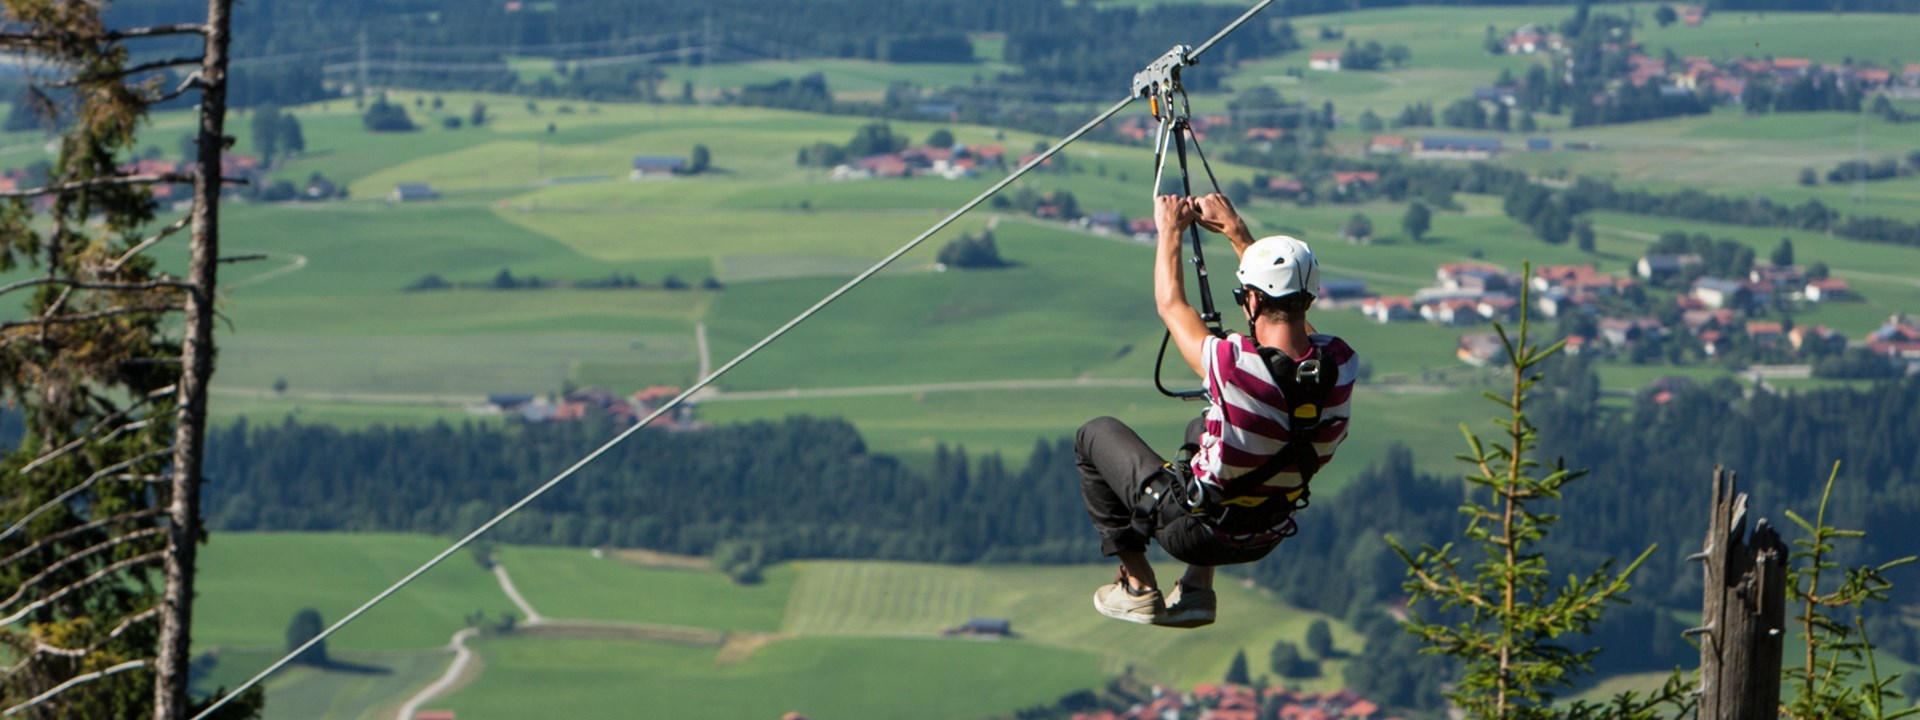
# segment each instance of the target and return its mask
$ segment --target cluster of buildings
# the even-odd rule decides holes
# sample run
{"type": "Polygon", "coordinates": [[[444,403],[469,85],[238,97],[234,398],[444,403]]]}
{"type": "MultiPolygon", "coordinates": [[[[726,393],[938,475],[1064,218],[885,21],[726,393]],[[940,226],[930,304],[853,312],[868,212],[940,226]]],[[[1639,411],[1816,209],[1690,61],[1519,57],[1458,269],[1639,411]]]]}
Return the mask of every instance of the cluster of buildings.
{"type": "MultiPolygon", "coordinates": [[[[955,145],[948,148],[923,145],[908,148],[897,152],[866,156],[835,167],[830,174],[830,179],[839,180],[920,177],[927,176],[958,179],[976,176],[982,167],[999,167],[1005,164],[1005,146],[996,144],[976,146],[955,145]]],[[[1038,155],[1028,155],[1020,159],[1022,165],[1038,155]]]]}
{"type": "Polygon", "coordinates": [[[1625,80],[1637,87],[1651,83],[1671,92],[1703,93],[1709,90],[1726,102],[1739,104],[1749,82],[1767,80],[1776,85],[1784,85],[1821,72],[1831,72],[1835,81],[1864,91],[1897,88],[1920,89],[1920,63],[1909,64],[1899,71],[1866,65],[1823,66],[1810,59],[1793,57],[1733,60],[1718,62],[1704,56],[1687,56],[1674,62],[1638,53],[1628,56],[1630,70],[1625,80]]]}
{"type": "Polygon", "coordinates": [[[1920,365],[1920,323],[1903,314],[1895,314],[1879,328],[1869,334],[1866,344],[1874,353],[1903,360],[1911,367],[1920,365]]]}
{"type": "MultiPolygon", "coordinates": [[[[1907,64],[1898,70],[1861,64],[1825,67],[1808,58],[1788,57],[1716,61],[1706,56],[1688,56],[1671,61],[1634,50],[1638,43],[1628,40],[1628,73],[1623,79],[1637,88],[1651,84],[1673,94],[1700,94],[1710,91],[1724,102],[1739,104],[1749,83],[1764,79],[1781,86],[1821,72],[1831,72],[1835,80],[1864,90],[1886,89],[1901,97],[1920,98],[1920,63],[1907,64]]],[[[1528,24],[1506,35],[1499,42],[1506,54],[1566,53],[1570,49],[1563,35],[1528,24]]],[[[1688,26],[1698,26],[1706,13],[1700,6],[1675,7],[1679,21],[1688,26]]],[[[1480,99],[1515,104],[1511,88],[1497,97],[1480,99]]],[[[1608,51],[1621,50],[1618,44],[1608,43],[1608,51]]]]}
{"type": "MultiPolygon", "coordinates": [[[[1370,141],[1367,149],[1370,154],[1408,154],[1417,159],[1460,160],[1486,160],[1506,150],[1501,138],[1487,137],[1431,135],[1411,140],[1401,135],[1376,135],[1370,141]]],[[[1528,150],[1544,150],[1552,148],[1550,141],[1543,138],[1527,140],[1528,150]]]]}
{"type": "MultiPolygon", "coordinates": [[[[573,390],[557,400],[539,397],[531,394],[497,393],[489,395],[486,401],[468,408],[471,414],[515,417],[527,422],[578,422],[595,415],[605,417],[618,426],[629,426],[677,396],[681,390],[670,386],[654,386],[636,392],[629,396],[622,396],[605,389],[592,387],[573,390]]],[[[685,403],[655,421],[654,426],[675,430],[694,428],[691,404],[685,403]]]]}
{"type": "Polygon", "coordinates": [[[1200,720],[1392,720],[1379,705],[1363,698],[1353,690],[1343,689],[1324,694],[1291,690],[1283,687],[1270,687],[1263,690],[1236,684],[1199,684],[1190,693],[1182,694],[1155,686],[1152,699],[1121,712],[1103,711],[1074,714],[1072,720],[1162,720],[1166,718],[1196,718],[1200,720]]]}
{"type": "MultiPolygon", "coordinates": [[[[1607,298],[1624,294],[1642,282],[1660,283],[1689,273],[1702,263],[1696,255],[1649,255],[1638,260],[1635,278],[1597,272],[1591,264],[1536,266],[1530,278],[1481,261],[1443,264],[1435,271],[1438,284],[1408,296],[1375,296],[1362,298],[1356,305],[1366,317],[1380,323],[1421,321],[1444,326],[1466,327],[1517,319],[1522,283],[1527,287],[1532,312],[1551,319],[1583,312],[1596,317],[1593,334],[1568,337],[1567,352],[1576,354],[1597,344],[1620,350],[1663,341],[1675,332],[1694,338],[1708,357],[1723,355],[1737,335],[1744,335],[1757,347],[1789,349],[1798,354],[1830,354],[1850,347],[1845,336],[1817,324],[1786,328],[1783,322],[1749,319],[1772,306],[1777,295],[1809,302],[1829,302],[1853,297],[1844,279],[1809,280],[1801,267],[1756,266],[1744,280],[1698,276],[1674,300],[1681,310],[1679,327],[1671,327],[1653,316],[1608,316],[1605,307],[1625,307],[1625,303],[1605,303],[1607,298]]],[[[1866,342],[1878,353],[1920,363],[1920,331],[1898,316],[1866,342]]],[[[1462,362],[1482,366],[1500,362],[1504,351],[1498,337],[1490,332],[1462,335],[1455,354],[1462,362]]]]}
{"type": "MultiPolygon", "coordinates": [[[[180,182],[150,185],[152,201],[160,207],[171,208],[178,204],[190,202],[192,198],[192,188],[187,179],[195,172],[195,164],[155,158],[141,160],[123,165],[118,170],[124,175],[158,177],[173,175],[183,178],[180,182]]],[[[228,191],[237,190],[247,183],[257,186],[265,168],[258,156],[234,153],[222,155],[222,173],[228,191]]],[[[0,172],[0,192],[14,192],[32,188],[38,182],[26,168],[10,168],[0,172]]],[[[50,195],[34,198],[34,212],[47,212],[54,200],[50,195]]]]}

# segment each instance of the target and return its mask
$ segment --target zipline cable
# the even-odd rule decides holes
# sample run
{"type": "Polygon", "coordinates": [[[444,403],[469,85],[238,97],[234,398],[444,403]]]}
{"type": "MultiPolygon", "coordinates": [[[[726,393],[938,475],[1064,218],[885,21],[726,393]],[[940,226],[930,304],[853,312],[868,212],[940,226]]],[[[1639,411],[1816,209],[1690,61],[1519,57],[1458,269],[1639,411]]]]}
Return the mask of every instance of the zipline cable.
{"type": "MultiPolygon", "coordinates": [[[[191,720],[204,720],[233,699],[257,684],[368,611],[607,452],[723,375],[940,231],[1131,104],[1137,96],[1129,95],[1038,155],[918,236],[902,246],[655,410],[471,532],[428,561],[273,663],[194,716],[191,720]]],[[[1189,61],[1249,20],[1274,0],[1261,1],[1187,56],[1189,61]]]]}

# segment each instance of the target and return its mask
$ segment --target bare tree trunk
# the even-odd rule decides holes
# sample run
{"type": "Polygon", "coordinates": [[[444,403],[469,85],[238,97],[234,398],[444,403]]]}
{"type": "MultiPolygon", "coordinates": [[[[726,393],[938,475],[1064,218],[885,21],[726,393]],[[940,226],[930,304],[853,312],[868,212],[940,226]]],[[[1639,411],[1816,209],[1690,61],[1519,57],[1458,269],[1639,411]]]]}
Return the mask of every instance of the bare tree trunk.
{"type": "Polygon", "coordinates": [[[188,716],[191,708],[188,696],[192,611],[198,544],[202,535],[200,492],[207,413],[207,387],[212,373],[214,300],[219,249],[218,221],[225,142],[226,78],[231,0],[208,0],[204,56],[200,73],[198,156],[191,221],[189,289],[182,352],[182,374],[178,389],[178,417],[175,433],[169,530],[159,644],[156,663],[154,720],[179,720],[188,716]]]}
{"type": "Polygon", "coordinates": [[[1747,495],[1737,492],[1736,475],[1714,468],[1712,514],[1704,551],[1694,558],[1704,560],[1705,586],[1702,626],[1688,632],[1702,635],[1699,719],[1772,720],[1778,717],[1786,599],[1785,580],[1789,549],[1763,518],[1747,534],[1747,495]]]}

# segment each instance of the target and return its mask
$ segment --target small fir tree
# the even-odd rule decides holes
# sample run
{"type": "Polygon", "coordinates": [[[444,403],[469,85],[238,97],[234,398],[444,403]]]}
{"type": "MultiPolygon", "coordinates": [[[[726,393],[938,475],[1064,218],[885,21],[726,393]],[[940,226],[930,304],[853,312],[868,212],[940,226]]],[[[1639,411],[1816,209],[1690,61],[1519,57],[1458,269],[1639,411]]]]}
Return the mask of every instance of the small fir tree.
{"type": "MultiPolygon", "coordinates": [[[[1599,649],[1576,651],[1559,644],[1563,637],[1590,633],[1609,604],[1625,602],[1631,575],[1654,552],[1652,546],[1619,571],[1610,560],[1556,588],[1548,559],[1538,548],[1559,516],[1541,511],[1539,504],[1559,498],[1563,488],[1585,474],[1557,464],[1548,467],[1531,456],[1538,443],[1537,431],[1524,410],[1530,392],[1539,378],[1540,364],[1562,349],[1564,341],[1543,349],[1530,342],[1528,317],[1523,309],[1517,336],[1495,324],[1509,362],[1511,381],[1506,396],[1487,395],[1504,409],[1499,440],[1489,444],[1463,425],[1469,453],[1459,457],[1474,468],[1465,479],[1475,490],[1460,510],[1469,520],[1464,537],[1482,550],[1483,559],[1469,566],[1452,543],[1411,552],[1390,535],[1387,540],[1409,568],[1405,587],[1412,601],[1438,603],[1438,611],[1457,620],[1445,625],[1414,614],[1407,629],[1425,642],[1425,652],[1450,656],[1461,663],[1462,673],[1446,696],[1470,717],[1492,719],[1570,717],[1650,717],[1655,707],[1681,701],[1683,687],[1676,672],[1663,690],[1643,698],[1628,692],[1604,707],[1581,701],[1559,706],[1556,693],[1587,672],[1599,649]]],[[[1528,306],[1524,288],[1520,307],[1528,306]]]]}

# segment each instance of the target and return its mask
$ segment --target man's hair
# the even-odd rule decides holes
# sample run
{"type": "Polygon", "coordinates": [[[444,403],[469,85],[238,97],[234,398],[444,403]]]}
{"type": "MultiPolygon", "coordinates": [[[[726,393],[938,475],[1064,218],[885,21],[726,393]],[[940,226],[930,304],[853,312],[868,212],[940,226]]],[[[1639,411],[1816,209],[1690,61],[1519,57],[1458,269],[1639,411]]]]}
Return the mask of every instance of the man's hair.
{"type": "Polygon", "coordinates": [[[1315,298],[1310,292],[1295,292],[1282,297],[1274,297],[1252,286],[1247,286],[1246,292],[1250,296],[1257,298],[1257,312],[1271,321],[1280,322],[1291,322],[1299,315],[1303,315],[1311,306],[1315,298]]]}

